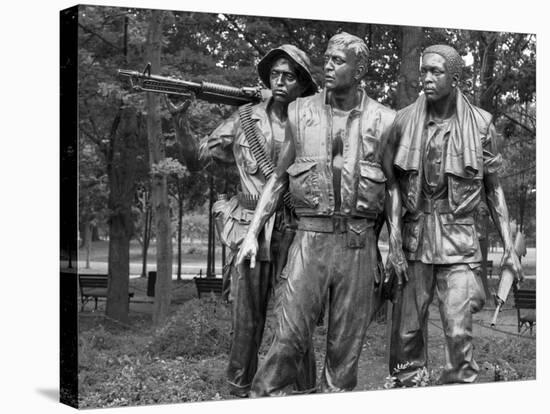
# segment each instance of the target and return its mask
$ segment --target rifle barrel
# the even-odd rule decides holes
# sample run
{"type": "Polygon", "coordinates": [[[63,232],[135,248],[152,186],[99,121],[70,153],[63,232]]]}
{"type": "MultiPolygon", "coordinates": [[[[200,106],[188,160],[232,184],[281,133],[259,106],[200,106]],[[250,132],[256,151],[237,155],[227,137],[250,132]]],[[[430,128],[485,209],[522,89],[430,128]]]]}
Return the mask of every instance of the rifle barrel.
{"type": "Polygon", "coordinates": [[[193,95],[198,99],[205,100],[209,102],[233,105],[242,105],[250,102],[255,103],[261,101],[261,95],[258,88],[238,88],[230,86],[207,82],[195,82],[155,75],[147,74],[131,70],[119,69],[117,75],[128,78],[133,89],[144,91],[189,97],[193,95]]]}

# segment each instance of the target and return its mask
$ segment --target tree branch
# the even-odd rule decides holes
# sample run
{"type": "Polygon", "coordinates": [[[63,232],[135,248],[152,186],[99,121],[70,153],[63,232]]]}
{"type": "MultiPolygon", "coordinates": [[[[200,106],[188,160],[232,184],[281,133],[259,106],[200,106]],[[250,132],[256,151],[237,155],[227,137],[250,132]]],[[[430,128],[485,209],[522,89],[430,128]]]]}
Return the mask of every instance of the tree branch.
{"type": "Polygon", "coordinates": [[[500,114],[509,120],[516,125],[520,126],[532,135],[534,136],[536,135],[536,131],[535,131],[522,123],[511,117],[505,113],[504,112],[500,114]]]}
{"type": "Polygon", "coordinates": [[[87,99],[83,99],[84,106],[85,106],[88,112],[88,120],[96,137],[101,137],[98,139],[102,139],[102,134],[100,134],[99,129],[96,124],[94,119],[91,115],[91,112],[89,104],[87,99]]]}
{"type": "Polygon", "coordinates": [[[290,43],[293,43],[298,46],[301,50],[306,51],[307,49],[303,44],[303,42],[295,36],[292,30],[292,28],[289,24],[287,19],[281,19],[281,21],[287,32],[292,42],[290,43]]]}
{"type": "Polygon", "coordinates": [[[534,142],[536,139],[537,138],[533,136],[532,138],[526,138],[518,139],[514,141],[504,141],[503,147],[509,147],[514,146],[518,144],[524,144],[534,142]]]}
{"type": "Polygon", "coordinates": [[[92,30],[83,25],[79,22],[78,25],[87,33],[88,33],[93,36],[97,37],[106,44],[111,47],[120,52],[123,50],[120,46],[115,45],[103,37],[92,30]]]}
{"type": "Polygon", "coordinates": [[[100,150],[101,148],[101,139],[92,133],[86,130],[86,128],[82,125],[79,126],[80,131],[84,133],[93,143],[97,145],[100,150]]]}
{"type": "Polygon", "coordinates": [[[502,176],[498,177],[501,179],[504,179],[519,175],[520,174],[524,173],[536,168],[536,165],[533,165],[519,171],[513,172],[509,174],[502,176]]]}
{"type": "Polygon", "coordinates": [[[244,38],[253,48],[259,52],[261,56],[264,56],[266,53],[264,49],[257,45],[257,44],[251,36],[246,32],[239,27],[238,24],[234,18],[230,17],[230,15],[226,14],[222,14],[230,23],[233,28],[244,37],[244,38]]]}

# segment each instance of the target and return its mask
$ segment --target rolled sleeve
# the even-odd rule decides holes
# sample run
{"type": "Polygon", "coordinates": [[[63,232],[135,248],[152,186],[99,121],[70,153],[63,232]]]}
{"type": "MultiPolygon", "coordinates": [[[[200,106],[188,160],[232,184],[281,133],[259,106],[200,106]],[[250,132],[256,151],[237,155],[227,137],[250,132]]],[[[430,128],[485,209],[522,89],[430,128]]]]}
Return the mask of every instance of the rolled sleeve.
{"type": "Polygon", "coordinates": [[[238,112],[234,112],[229,118],[224,121],[208,136],[202,139],[200,146],[201,157],[210,156],[221,161],[232,162],[234,161],[232,146],[240,129],[240,122],[238,112]],[[223,140],[221,145],[211,146],[212,141],[222,138],[223,140]]]}

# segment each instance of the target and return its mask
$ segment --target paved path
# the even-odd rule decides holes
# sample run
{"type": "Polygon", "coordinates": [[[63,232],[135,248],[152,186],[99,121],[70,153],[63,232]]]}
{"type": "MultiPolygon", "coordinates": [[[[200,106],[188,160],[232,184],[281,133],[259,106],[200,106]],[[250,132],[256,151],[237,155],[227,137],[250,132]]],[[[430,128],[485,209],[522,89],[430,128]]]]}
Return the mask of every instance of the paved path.
{"type": "MultiPolygon", "coordinates": [[[[182,279],[191,279],[199,274],[202,269],[203,276],[206,271],[206,262],[197,261],[195,262],[189,262],[182,266],[182,279]]],[[[86,270],[84,261],[78,261],[78,268],[81,273],[107,273],[108,266],[106,262],[90,262],[90,268],[86,270]]],[[[140,264],[130,263],[130,278],[136,278],[141,276],[142,265],[140,264]]],[[[215,271],[216,275],[221,277],[222,273],[222,269],[221,266],[216,266],[215,271]]],[[[177,279],[177,265],[173,265],[173,280],[177,279]]],[[[148,265],[148,271],[154,271],[156,267],[155,265],[148,265]]]]}
{"type": "MultiPolygon", "coordinates": [[[[185,279],[191,279],[199,274],[200,270],[204,274],[206,270],[206,261],[197,260],[193,261],[188,261],[184,264],[182,264],[182,277],[185,279]]],[[[85,269],[85,261],[78,261],[78,269],[83,273],[107,273],[107,262],[90,262],[90,269],[85,269]]],[[[130,263],[130,277],[133,278],[141,276],[142,263],[130,263]]],[[[536,248],[528,248],[527,255],[524,259],[524,262],[536,262],[536,248]]],[[[502,256],[502,250],[498,250],[489,254],[487,258],[495,263],[499,263],[502,256]]],[[[387,245],[381,244],[380,248],[382,256],[385,262],[388,249],[387,245]]],[[[215,269],[216,275],[221,276],[222,272],[222,269],[221,265],[217,265],[215,269]]],[[[177,265],[173,265],[173,279],[177,279],[177,265]]],[[[154,271],[156,266],[153,264],[148,264],[148,271],[154,271]]],[[[536,279],[535,275],[531,274],[532,275],[525,275],[526,278],[531,279],[536,279]]],[[[496,273],[493,277],[497,277],[496,273]]]]}

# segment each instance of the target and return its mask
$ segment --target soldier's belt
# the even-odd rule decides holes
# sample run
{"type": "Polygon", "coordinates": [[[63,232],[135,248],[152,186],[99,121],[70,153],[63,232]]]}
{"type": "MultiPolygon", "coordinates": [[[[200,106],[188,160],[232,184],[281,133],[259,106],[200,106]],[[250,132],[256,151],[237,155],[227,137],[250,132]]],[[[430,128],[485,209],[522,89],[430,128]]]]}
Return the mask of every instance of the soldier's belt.
{"type": "Polygon", "coordinates": [[[298,230],[328,233],[344,233],[351,227],[355,228],[359,226],[363,227],[373,227],[376,221],[365,218],[357,218],[341,216],[317,217],[313,217],[301,216],[298,222],[298,230]]]}
{"type": "Polygon", "coordinates": [[[419,201],[419,211],[426,213],[431,213],[435,211],[439,213],[445,214],[453,212],[449,205],[448,198],[446,197],[443,199],[430,199],[421,197],[419,201]]]}

